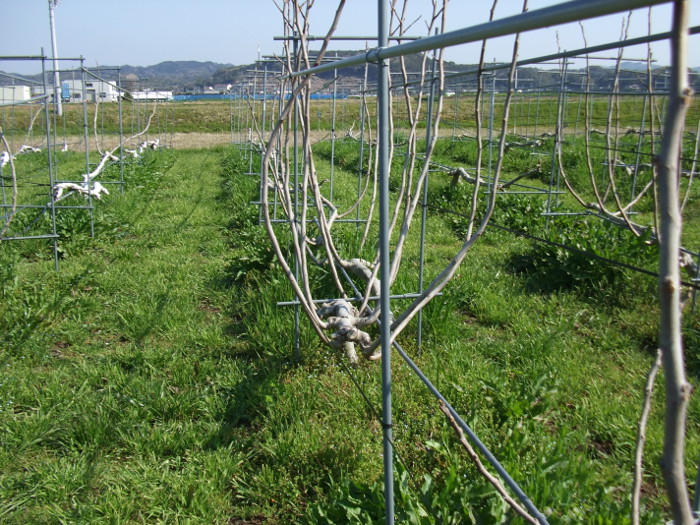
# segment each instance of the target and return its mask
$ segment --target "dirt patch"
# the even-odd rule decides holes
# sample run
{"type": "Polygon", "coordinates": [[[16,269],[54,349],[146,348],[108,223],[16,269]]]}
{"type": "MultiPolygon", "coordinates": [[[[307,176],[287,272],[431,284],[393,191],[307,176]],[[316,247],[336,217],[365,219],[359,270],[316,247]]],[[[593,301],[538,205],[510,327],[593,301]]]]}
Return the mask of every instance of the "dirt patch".
{"type": "MultiPolygon", "coordinates": [[[[249,139],[247,132],[226,131],[226,132],[156,133],[148,133],[124,145],[128,149],[135,149],[139,142],[159,139],[162,146],[175,149],[204,149],[233,144],[246,144],[249,139]]],[[[56,138],[56,151],[85,152],[84,139],[82,135],[71,135],[56,138]]],[[[115,149],[119,144],[119,135],[99,135],[96,140],[93,134],[88,139],[90,151],[97,151],[97,144],[102,151],[115,149]]],[[[330,140],[331,135],[329,130],[311,130],[311,142],[315,143],[330,140]]],[[[27,140],[25,144],[35,147],[45,149],[45,137],[37,136],[27,140]]],[[[461,130],[455,134],[456,139],[473,138],[475,133],[471,130],[461,130]]],[[[340,139],[346,137],[348,130],[337,129],[335,138],[340,139]]],[[[453,129],[440,129],[440,136],[450,136],[454,134],[453,129]]],[[[407,133],[407,130],[398,129],[394,130],[399,134],[407,133]]],[[[540,126],[538,133],[548,131],[540,126]]],[[[527,131],[524,127],[518,132],[523,133],[527,131]]],[[[357,131],[352,135],[357,137],[357,131]]]]}

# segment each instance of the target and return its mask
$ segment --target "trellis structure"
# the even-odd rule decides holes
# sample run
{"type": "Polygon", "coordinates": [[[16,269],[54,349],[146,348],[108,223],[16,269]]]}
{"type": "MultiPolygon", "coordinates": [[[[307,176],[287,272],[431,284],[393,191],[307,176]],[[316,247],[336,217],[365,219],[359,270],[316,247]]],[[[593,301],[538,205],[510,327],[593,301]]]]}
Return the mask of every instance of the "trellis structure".
{"type": "Polygon", "coordinates": [[[27,98],[15,95],[15,88],[11,100],[2,101],[2,119],[0,123],[0,133],[2,140],[2,156],[0,171],[2,178],[2,226],[0,230],[0,242],[16,241],[49,240],[52,245],[54,265],[58,271],[58,236],[56,226],[56,204],[53,198],[53,190],[56,179],[56,161],[50,116],[53,96],[48,81],[47,57],[42,55],[21,57],[0,57],[0,61],[7,61],[13,63],[28,61],[41,64],[41,81],[3,74],[3,80],[11,80],[14,87],[24,86],[36,94],[27,98]],[[26,170],[16,166],[16,156],[25,154],[29,156],[26,170]],[[37,122],[43,137],[39,140],[33,133],[37,122]],[[15,220],[18,214],[27,215],[27,220],[20,222],[15,220]],[[48,214],[49,221],[42,220],[48,214]]]}
{"type": "MultiPolygon", "coordinates": [[[[530,523],[547,523],[545,518],[395,340],[398,334],[447,283],[474,242],[486,229],[498,195],[505,185],[515,188],[523,182],[500,180],[510,129],[508,110],[512,109],[518,53],[517,37],[511,63],[489,67],[482,60],[475,74],[477,123],[475,137],[478,154],[475,173],[450,169],[452,176],[465,179],[474,185],[467,240],[450,264],[426,286],[419,282],[419,292],[408,309],[398,315],[392,314],[390,285],[398,275],[404,231],[409,228],[419,202],[426,211],[427,179],[431,169],[431,154],[440,131],[439,119],[443,109],[444,79],[440,49],[451,46],[663,3],[652,0],[572,1],[528,12],[525,3],[522,14],[389,47],[390,19],[387,3],[379,1],[378,47],[363,54],[320,65],[334,29],[330,30],[315,61],[305,48],[308,17],[299,15],[297,3],[282,11],[290,34],[299,40],[301,54],[287,52],[289,101],[269,139],[262,162],[261,186],[272,183],[288,219],[294,255],[289,259],[281,249],[270,212],[269,192],[261,190],[262,214],[278,258],[297,296],[295,303],[302,307],[322,341],[345,351],[352,360],[358,344],[366,357],[382,359],[384,454],[385,467],[386,523],[393,523],[393,466],[391,396],[391,348],[395,349],[445,407],[446,414],[453,418],[524,505],[508,501],[530,523]],[[348,210],[340,211],[327,191],[322,191],[311,147],[312,115],[309,109],[309,75],[367,63],[379,66],[376,157],[358,170],[368,186],[373,177],[379,201],[379,219],[376,258],[372,260],[342,256],[334,245],[330,229],[348,212],[361,209],[361,194],[348,210]],[[437,75],[426,75],[427,54],[416,100],[429,99],[427,112],[406,113],[410,126],[406,137],[414,149],[406,149],[398,201],[406,200],[405,210],[390,201],[391,158],[397,151],[392,132],[389,59],[436,50],[437,75]],[[317,309],[315,285],[308,266],[310,262],[325,264],[340,294],[317,309]],[[508,69],[507,87],[498,131],[494,104],[496,76],[486,77],[487,72],[508,69]],[[418,155],[416,119],[427,118],[424,155],[418,155]],[[292,156],[278,145],[282,136],[293,137],[292,156]],[[477,223],[476,205],[480,195],[486,195],[486,209],[477,223]],[[398,240],[391,240],[391,230],[400,218],[404,218],[398,240]],[[379,327],[380,336],[374,340],[364,328],[375,322],[379,327]],[[490,102],[484,96],[489,80],[492,86],[490,102]],[[353,296],[361,303],[357,309],[348,303],[353,296]],[[345,291],[343,276],[352,290],[345,291]],[[355,283],[358,276],[365,289],[355,283]],[[419,174],[412,180],[414,167],[419,174]],[[426,96],[434,90],[439,96],[426,96]],[[414,164],[419,156],[423,164],[414,164]]],[[[657,184],[662,208],[676,206],[669,182],[677,171],[677,149],[681,143],[685,113],[679,103],[684,88],[687,2],[677,1],[673,33],[653,37],[674,42],[673,67],[668,87],[664,142],[655,144],[659,132],[650,127],[650,146],[659,176],[633,182],[630,202],[621,203],[615,186],[617,168],[631,168],[638,174],[642,161],[618,163],[618,130],[613,128],[613,108],[622,94],[617,90],[608,96],[603,169],[609,189],[592,204],[579,199],[584,208],[640,233],[630,218],[640,184],[657,184]],[[615,207],[607,203],[608,194],[614,197],[615,207]]],[[[567,177],[562,160],[565,122],[567,58],[601,50],[601,46],[531,60],[535,63],[553,59],[560,60],[559,84],[555,88],[556,97],[554,126],[543,154],[549,161],[549,187],[535,191],[547,197],[546,216],[557,213],[558,195],[566,188],[570,194],[578,194],[567,177]]],[[[661,341],[667,364],[676,371],[666,385],[671,407],[666,419],[675,430],[682,424],[684,377],[682,371],[682,355],[675,334],[680,330],[678,317],[671,315],[663,320],[661,341]]],[[[679,227],[658,226],[662,245],[661,283],[672,282],[679,288],[676,250],[679,227]]],[[[686,483],[667,468],[665,472],[676,523],[691,523],[691,507],[680,487],[686,483]]],[[[665,458],[668,466],[682,458],[682,440],[676,431],[667,433],[665,458]]],[[[574,95],[585,98],[583,134],[590,166],[590,89],[581,89],[574,95]]],[[[661,286],[662,313],[678,307],[678,293],[665,297],[661,286]]],[[[529,124],[518,124],[519,133],[528,143],[539,139],[529,124]]],[[[444,25],[438,21],[445,11],[435,7],[428,34],[444,25]]],[[[397,14],[390,32],[401,35],[402,21],[397,14]]],[[[368,226],[372,223],[374,203],[365,208],[368,226]]],[[[410,83],[404,70],[398,89],[405,89],[410,83]]],[[[637,135],[641,145],[644,135],[644,116],[637,135]]],[[[591,181],[595,188],[598,172],[589,167],[591,181]]],[[[424,250],[425,223],[423,219],[420,246],[424,250]]],[[[606,49],[619,49],[625,43],[617,42],[606,49]]],[[[535,152],[542,144],[525,144],[535,152]]],[[[657,94],[650,92],[643,96],[646,102],[657,94]]],[[[374,139],[367,140],[368,153],[372,150],[374,139]]],[[[687,175],[693,179],[695,162],[687,175]]],[[[362,245],[368,240],[366,227],[362,245]]],[[[642,158],[640,144],[636,157],[642,158]]]]}
{"type": "Polygon", "coordinates": [[[114,68],[88,69],[83,66],[84,59],[56,59],[62,62],[79,62],[79,68],[62,70],[69,100],[76,99],[80,104],[67,104],[61,114],[55,109],[54,90],[48,80],[54,72],[47,69],[48,57],[0,57],[4,60],[31,60],[41,62],[42,81],[12,76],[13,81],[34,86],[37,95],[26,100],[17,99],[3,104],[1,127],[3,140],[2,193],[3,224],[0,241],[37,240],[48,239],[52,242],[54,265],[58,269],[59,255],[57,221],[57,210],[84,210],[89,216],[90,235],[94,236],[94,201],[117,187],[123,192],[125,165],[136,160],[145,149],[162,147],[172,140],[168,135],[167,125],[171,117],[167,111],[161,116],[156,102],[132,103],[131,127],[140,126],[128,138],[124,136],[123,90],[119,70],[114,68]],[[105,85],[117,94],[113,103],[103,103],[105,85]],[[151,141],[148,134],[154,119],[158,130],[157,138],[151,141]],[[84,168],[79,168],[74,155],[78,152],[84,153],[84,168]],[[92,96],[88,91],[89,82],[99,83],[92,96]],[[81,195],[85,199],[77,202],[66,200],[72,195],[81,195]],[[140,139],[134,150],[127,149],[129,142],[140,139]],[[36,127],[41,128],[42,138],[35,136],[36,127]],[[28,153],[27,157],[17,159],[17,155],[28,153]],[[115,76],[115,80],[104,78],[109,74],[115,76]]]}

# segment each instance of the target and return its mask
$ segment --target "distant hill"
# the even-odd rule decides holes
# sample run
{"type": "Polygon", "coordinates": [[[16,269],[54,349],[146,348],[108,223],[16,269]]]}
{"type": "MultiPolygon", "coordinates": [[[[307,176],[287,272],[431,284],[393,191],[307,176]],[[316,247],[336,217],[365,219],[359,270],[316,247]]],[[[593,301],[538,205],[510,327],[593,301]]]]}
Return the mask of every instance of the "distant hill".
{"type": "Polygon", "coordinates": [[[121,67],[122,79],[128,75],[136,75],[139,80],[139,89],[166,89],[176,91],[190,91],[195,87],[199,87],[211,83],[212,75],[222,69],[232,67],[232,64],[223,64],[211,62],[185,61],[167,61],[151,66],[134,66],[126,65],[121,67]]]}
{"type": "MultiPolygon", "coordinates": [[[[212,77],[216,71],[232,67],[232,65],[211,62],[185,61],[167,61],[151,66],[99,66],[104,70],[99,73],[100,77],[113,81],[117,78],[117,68],[120,69],[121,78],[123,83],[128,81],[130,76],[132,80],[126,89],[141,90],[152,89],[170,90],[178,92],[191,91],[201,88],[212,83],[212,77]]],[[[41,75],[25,75],[12,74],[18,77],[41,82],[41,75]]]]}
{"type": "MultiPolygon", "coordinates": [[[[250,75],[250,71],[255,69],[255,64],[225,67],[215,72],[212,76],[211,83],[222,85],[231,84],[236,85],[244,82],[250,75]]],[[[357,86],[363,82],[365,68],[364,64],[338,69],[338,76],[341,84],[357,86]]],[[[422,54],[405,57],[406,71],[415,72],[420,70],[422,63],[422,54]]],[[[460,72],[468,70],[472,70],[477,66],[458,64],[453,62],[445,61],[445,72],[460,72]]],[[[342,58],[363,53],[363,51],[330,51],[325,54],[327,58],[342,58]]],[[[370,64],[368,68],[367,80],[370,85],[377,81],[377,66],[370,64]]],[[[334,72],[330,71],[316,75],[321,84],[334,79],[334,72]]],[[[269,63],[267,68],[269,73],[281,73],[281,63],[269,63]]],[[[397,74],[401,72],[399,60],[392,60],[391,65],[392,73],[397,74]]],[[[426,66],[426,71],[430,71],[430,60],[426,66]]],[[[259,71],[262,66],[256,67],[259,71]]],[[[412,79],[415,75],[409,75],[412,79]]]]}
{"type": "MultiPolygon", "coordinates": [[[[647,71],[647,61],[622,61],[620,65],[621,65],[621,70],[628,71],[643,72],[647,71]]],[[[652,64],[652,70],[663,66],[657,66],[659,65],[652,64]]]]}
{"type": "MultiPolygon", "coordinates": [[[[568,90],[582,89],[586,84],[593,91],[610,91],[615,83],[615,67],[612,63],[608,66],[591,65],[589,71],[589,80],[583,75],[584,69],[569,69],[566,84],[568,90]]],[[[544,69],[533,67],[518,67],[517,84],[518,90],[526,90],[531,87],[546,85],[546,89],[556,90],[561,83],[559,71],[554,64],[544,69]]],[[[619,89],[629,92],[644,92],[647,88],[647,62],[623,61],[620,66],[620,74],[618,79],[619,89]]],[[[474,72],[478,67],[474,64],[461,64],[445,61],[444,66],[446,77],[445,90],[456,92],[475,89],[475,74],[459,75],[465,72],[474,72]]],[[[211,85],[237,85],[246,84],[256,64],[226,67],[214,72],[211,78],[211,85]]],[[[365,65],[358,65],[338,70],[338,90],[358,93],[364,78],[365,65]]],[[[318,74],[312,82],[312,89],[331,91],[329,81],[333,79],[335,73],[330,71],[318,74]]],[[[406,69],[409,73],[409,79],[415,79],[414,73],[421,70],[423,54],[406,57],[406,69]]],[[[654,73],[654,89],[666,89],[667,83],[662,77],[667,73],[668,66],[654,65],[652,69],[654,73]]],[[[500,91],[507,88],[508,68],[496,70],[496,90],[500,91]]],[[[335,57],[341,58],[361,54],[363,51],[327,51],[326,58],[335,57]]],[[[700,88],[700,67],[691,70],[691,84],[696,91],[700,88]]],[[[369,65],[367,77],[370,86],[377,81],[377,66],[369,65]]],[[[391,60],[392,75],[398,83],[398,77],[394,76],[401,72],[399,60],[391,60]]],[[[281,69],[281,64],[268,64],[268,73],[278,73],[281,69]]],[[[426,64],[426,71],[430,71],[430,60],[426,64]]]]}
{"type": "MultiPolygon", "coordinates": [[[[213,85],[218,90],[224,90],[226,85],[245,85],[250,83],[251,71],[256,69],[256,64],[237,65],[194,61],[167,61],[151,66],[120,66],[122,83],[129,90],[170,90],[177,93],[202,91],[213,85]]],[[[559,73],[556,68],[544,70],[528,67],[518,68],[518,89],[526,89],[532,86],[550,86],[553,90],[560,85],[559,73]]],[[[623,61],[621,65],[620,86],[622,90],[644,91],[646,82],[646,62],[623,61]]],[[[445,62],[445,70],[447,77],[445,90],[457,92],[474,89],[474,75],[453,77],[457,73],[475,70],[477,66],[445,62]]],[[[338,70],[338,90],[342,92],[357,93],[362,85],[365,68],[363,64],[338,70]]],[[[593,65],[590,69],[590,89],[606,91],[613,85],[615,68],[593,65]]],[[[334,72],[324,72],[311,82],[314,89],[330,91],[329,82],[334,76],[334,72]]],[[[406,69],[410,72],[420,71],[422,55],[418,54],[406,58],[406,69]]],[[[566,79],[570,90],[583,85],[582,78],[575,70],[569,69],[570,77],[566,79]]],[[[501,90],[506,88],[507,68],[496,72],[496,89],[501,90]]],[[[656,89],[662,88],[665,84],[659,77],[667,70],[667,66],[654,66],[656,89]]],[[[109,80],[116,80],[116,67],[104,66],[100,76],[109,80]]],[[[700,90],[700,68],[692,68],[691,84],[696,91],[700,90]]],[[[326,56],[341,58],[361,53],[361,51],[329,51],[326,56]]],[[[376,83],[377,67],[370,64],[367,77],[370,85],[376,83]]],[[[281,72],[281,63],[268,63],[268,71],[272,74],[281,72]]],[[[400,73],[399,60],[392,60],[392,73],[400,73]]],[[[40,81],[41,75],[17,75],[25,78],[40,81]]],[[[262,69],[258,63],[257,70],[262,69]]],[[[426,69],[430,68],[429,60],[426,69]]]]}

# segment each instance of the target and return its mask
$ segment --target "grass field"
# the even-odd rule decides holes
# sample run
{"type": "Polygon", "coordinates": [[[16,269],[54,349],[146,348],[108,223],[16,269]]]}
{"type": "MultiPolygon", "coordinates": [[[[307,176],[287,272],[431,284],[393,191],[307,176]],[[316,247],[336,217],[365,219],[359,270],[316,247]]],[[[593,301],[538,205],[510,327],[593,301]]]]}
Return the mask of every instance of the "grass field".
{"type": "MultiPolygon", "coordinates": [[[[126,169],[124,195],[115,192],[95,207],[96,238],[92,239],[83,212],[63,212],[60,271],[55,273],[46,241],[1,243],[0,254],[0,458],[0,523],[251,523],[383,523],[381,425],[374,416],[381,406],[379,366],[367,363],[350,370],[340,354],[320,346],[310,328],[301,320],[301,362],[294,361],[292,308],[275,305],[293,296],[257,220],[257,178],[246,175],[248,162],[235,147],[158,151],[126,169]]],[[[657,345],[656,280],[561,252],[493,228],[479,242],[447,292],[426,308],[423,349],[415,348],[415,325],[401,339],[401,343],[553,523],[627,524],[633,453],[644,381],[657,345]]],[[[475,472],[433,399],[397,358],[393,362],[398,521],[402,523],[520,523],[475,472]]],[[[659,377],[649,428],[643,489],[644,523],[658,523],[668,516],[659,464],[662,435],[663,394],[659,377]]],[[[653,268],[653,259],[629,239],[606,227],[563,220],[555,235],[607,256],[653,268]]],[[[459,244],[460,218],[431,210],[427,273],[438,271],[459,244]]],[[[506,196],[493,221],[504,226],[543,235],[537,198],[506,196]]],[[[685,328],[686,357],[691,382],[697,386],[700,369],[700,324],[688,311],[685,328]]],[[[695,396],[688,411],[687,479],[694,480],[700,445],[700,407],[695,396]]],[[[430,201],[437,207],[456,207],[466,194],[447,192],[449,181],[433,178],[430,201]]],[[[468,147],[445,145],[438,159],[462,164],[471,153],[468,147]]],[[[356,185],[351,161],[337,162],[337,188],[356,185]]],[[[396,291],[411,291],[417,267],[409,263],[396,291]]],[[[698,206],[695,191],[688,206],[698,206]]],[[[343,235],[352,243],[352,228],[343,235]]],[[[698,240],[691,225],[690,242],[698,240]]]]}
{"type": "MultiPolygon", "coordinates": [[[[258,123],[262,120],[263,104],[261,100],[236,100],[224,100],[158,103],[151,129],[153,134],[190,133],[246,133],[249,128],[254,128],[253,119],[258,123]]],[[[563,123],[568,133],[582,133],[587,106],[590,127],[604,131],[610,106],[614,104],[613,123],[622,130],[641,128],[641,114],[645,113],[645,128],[649,126],[651,104],[645,104],[644,97],[632,95],[613,97],[605,93],[597,93],[586,96],[573,92],[564,97],[563,123]]],[[[512,101],[509,132],[524,135],[538,134],[555,130],[558,96],[552,92],[530,93],[518,93],[512,101]]],[[[357,97],[335,100],[314,100],[310,123],[312,131],[329,133],[335,120],[336,132],[340,135],[352,127],[355,132],[359,131],[360,109],[361,101],[357,97]]],[[[45,127],[43,114],[37,117],[37,105],[25,105],[0,110],[0,121],[8,138],[27,144],[26,132],[31,126],[33,138],[43,140],[45,127]]],[[[462,93],[445,99],[441,126],[445,134],[474,134],[474,93],[462,93]]],[[[95,118],[96,104],[88,103],[86,113],[92,141],[92,130],[96,122],[98,132],[107,136],[119,134],[119,108],[117,103],[100,103],[95,118]]],[[[51,126],[58,136],[82,137],[85,119],[82,104],[65,104],[63,117],[51,117],[51,126]]],[[[153,103],[124,101],[122,105],[122,128],[126,136],[142,130],[154,107],[153,103]]],[[[278,111],[279,101],[269,99],[265,102],[266,130],[270,130],[278,111]]],[[[406,119],[402,106],[402,98],[397,92],[394,105],[396,126],[400,128],[406,119]]],[[[689,109],[687,117],[688,129],[694,130],[700,117],[700,107],[694,103],[689,109]]],[[[493,118],[497,125],[502,117],[504,94],[496,94],[494,100],[493,118]]],[[[486,92],[482,109],[485,127],[490,117],[490,95],[486,92]]],[[[654,97],[654,115],[663,114],[665,100],[663,96],[654,97]]],[[[372,119],[376,114],[376,98],[370,96],[367,100],[368,111],[372,119]]],[[[424,123],[427,101],[423,102],[421,117],[424,123]]],[[[655,122],[656,129],[660,129],[660,122],[655,122]]]]}

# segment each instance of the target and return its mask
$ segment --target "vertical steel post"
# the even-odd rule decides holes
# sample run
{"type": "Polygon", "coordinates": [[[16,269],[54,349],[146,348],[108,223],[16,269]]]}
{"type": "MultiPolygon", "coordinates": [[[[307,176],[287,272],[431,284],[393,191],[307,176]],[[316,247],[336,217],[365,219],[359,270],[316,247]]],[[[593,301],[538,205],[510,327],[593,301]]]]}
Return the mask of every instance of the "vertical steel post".
{"type": "Polygon", "coordinates": [[[531,128],[531,118],[530,120],[531,113],[531,109],[532,95],[534,88],[533,84],[531,84],[531,87],[527,94],[527,98],[526,121],[526,130],[525,135],[529,138],[534,138],[535,136],[531,128]]]}
{"type": "Polygon", "coordinates": [[[538,71],[538,85],[536,105],[535,112],[535,119],[533,135],[537,137],[538,128],[540,101],[542,93],[543,88],[542,83],[542,76],[541,71],[538,71]]]}
{"type": "Polygon", "coordinates": [[[234,123],[233,98],[231,90],[227,90],[229,105],[230,128],[231,140],[232,146],[235,142],[234,135],[234,123]]]}
{"type": "Polygon", "coordinates": [[[582,102],[583,96],[582,94],[579,94],[578,106],[577,107],[575,124],[574,129],[573,143],[575,144],[577,139],[578,131],[579,117],[581,109],[582,102]]]}
{"type": "MultiPolygon", "coordinates": [[[[283,111],[283,100],[284,102],[283,85],[285,84],[278,84],[278,88],[276,92],[278,97],[277,118],[279,121],[282,117],[283,111]]],[[[277,220],[278,200],[278,189],[275,184],[273,204],[273,220],[277,220]]],[[[276,146],[278,151],[282,151],[282,134],[280,133],[277,137],[277,144],[276,146]]],[[[274,129],[274,123],[271,123],[271,128],[274,129]]]]}
{"type": "Polygon", "coordinates": [[[564,58],[561,65],[560,81],[555,126],[555,138],[551,158],[550,178],[546,208],[547,215],[546,224],[548,228],[550,218],[550,214],[552,210],[552,192],[554,188],[554,183],[555,173],[557,183],[555,191],[556,195],[555,205],[558,205],[558,192],[560,180],[560,176],[557,161],[557,156],[559,148],[561,147],[563,129],[563,101],[565,85],[565,80],[568,61],[564,58]]]}
{"type": "MultiPolygon", "coordinates": [[[[299,208],[299,182],[298,153],[298,130],[299,116],[297,99],[294,101],[293,122],[293,163],[294,185],[294,226],[293,235],[297,235],[299,208]]],[[[295,335],[294,340],[295,344],[294,355],[294,359],[298,364],[300,361],[300,314],[298,301],[295,301],[294,311],[295,327],[295,335]]],[[[293,66],[298,68],[298,58],[299,36],[295,31],[294,36],[293,59],[293,66]]],[[[294,270],[296,282],[299,282],[300,270],[300,266],[299,255],[295,254],[294,270]]],[[[295,91],[292,88],[291,92],[295,91]]]]}
{"type": "MultiPolygon", "coordinates": [[[[521,106],[514,103],[515,109],[513,112],[514,116],[513,121],[513,134],[517,136],[517,122],[518,120],[517,115],[517,111],[521,106]]],[[[517,100],[518,88],[518,71],[517,66],[515,70],[514,87],[514,94],[513,98],[517,100]]],[[[507,131],[507,125],[506,127],[506,133],[507,131]]]]}
{"type": "Polygon", "coordinates": [[[236,103],[236,107],[235,111],[236,113],[235,124],[234,128],[236,133],[232,133],[232,142],[238,145],[238,149],[240,153],[242,141],[241,142],[242,126],[242,112],[243,88],[242,84],[237,87],[237,95],[235,95],[236,103]]]}
{"type": "Polygon", "coordinates": [[[458,119],[458,85],[454,83],[454,107],[453,120],[452,135],[451,139],[454,143],[456,136],[456,131],[458,119]]]}
{"type": "MultiPolygon", "coordinates": [[[[267,75],[267,62],[265,62],[263,70],[262,99],[261,131],[261,148],[265,147],[266,110],[267,75]]],[[[264,156],[261,151],[260,164],[260,177],[259,206],[259,223],[262,223],[262,212],[263,192],[267,190],[267,181],[262,179],[264,171],[263,168],[264,156]]]]}
{"type": "MultiPolygon", "coordinates": [[[[244,151],[245,151],[244,159],[248,159],[251,154],[251,150],[249,136],[249,130],[251,130],[250,123],[250,114],[251,110],[250,95],[251,90],[250,83],[249,78],[245,88],[245,92],[244,96],[245,100],[245,137],[244,141],[245,147],[244,151]]],[[[250,164],[248,168],[248,174],[252,169],[250,164]]]]}
{"type": "MultiPolygon", "coordinates": [[[[276,116],[274,111],[270,111],[270,130],[274,130],[276,120],[276,116]]],[[[272,90],[272,105],[273,109],[274,109],[276,98],[276,93],[277,91],[274,87],[272,90]]],[[[274,74],[273,77],[274,79],[274,74]]]]}
{"type": "MultiPolygon", "coordinates": [[[[50,210],[52,229],[52,243],[53,250],[55,271],[59,271],[58,258],[58,254],[56,218],[56,211],[55,202],[53,194],[54,186],[54,166],[51,149],[49,109],[49,102],[47,97],[43,98],[44,111],[44,115],[47,138],[47,151],[48,165],[49,187],[50,210]]],[[[48,94],[48,85],[46,77],[46,68],[43,48],[41,61],[42,67],[42,74],[43,90],[44,96],[48,94]]]]}
{"type": "MultiPolygon", "coordinates": [[[[253,87],[251,103],[250,104],[252,109],[251,134],[251,157],[255,151],[254,144],[254,139],[255,123],[258,117],[257,103],[258,99],[258,83],[257,85],[258,75],[257,64],[256,62],[255,70],[252,74],[253,87]]],[[[252,164],[251,166],[251,174],[252,172],[252,164]]]]}
{"type": "MultiPolygon", "coordinates": [[[[81,74],[83,113],[83,137],[85,145],[85,162],[86,170],[84,180],[90,190],[91,182],[87,179],[90,172],[89,142],[88,127],[87,96],[86,75],[83,58],[81,58],[81,74]]],[[[88,192],[88,201],[90,220],[90,225],[91,237],[94,237],[94,220],[91,195],[88,192]]],[[[96,89],[95,95],[97,98],[98,92],[96,89]]]]}
{"type": "Polygon", "coordinates": [[[120,178],[121,194],[123,195],[125,190],[124,171],[124,149],[123,126],[123,109],[121,81],[121,69],[117,69],[117,74],[118,107],[119,144],[119,156],[120,178]]]}
{"type": "Polygon", "coordinates": [[[1,165],[0,168],[0,193],[2,201],[3,209],[4,210],[7,203],[5,188],[5,184],[3,176],[3,169],[1,165]]]}
{"type": "MultiPolygon", "coordinates": [[[[636,194],[637,176],[640,163],[641,152],[643,144],[644,132],[646,121],[647,104],[648,96],[644,95],[642,113],[637,146],[637,151],[635,161],[630,199],[633,200],[636,194]]],[[[632,212],[632,206],[628,211],[632,212]]]]}
{"type": "MultiPolygon", "coordinates": [[[[566,105],[567,97],[566,92],[568,69],[569,62],[567,58],[563,58],[563,66],[562,77],[560,83],[558,115],[558,124],[561,129],[561,139],[563,143],[563,130],[566,125],[566,105]]],[[[555,200],[555,205],[559,207],[560,201],[559,197],[561,186],[561,171],[557,169],[556,189],[555,200]]]]}
{"type": "MultiPolygon", "coordinates": [[[[268,64],[265,60],[263,70],[262,105],[261,132],[261,136],[262,146],[264,147],[265,142],[266,124],[266,117],[267,95],[267,86],[268,64]]],[[[261,174],[262,172],[262,164],[261,166],[261,174]]]]}
{"type": "MultiPolygon", "coordinates": [[[[331,125],[331,148],[330,171],[330,183],[329,200],[333,203],[334,185],[334,162],[335,140],[336,114],[337,81],[338,79],[338,70],[334,69],[333,90],[332,108],[331,125]]],[[[336,60],[337,58],[337,52],[336,54],[336,60]]]]}
{"type": "MultiPolygon", "coordinates": [[[[378,56],[378,128],[379,184],[379,218],[380,288],[381,330],[382,390],[383,461],[384,467],[385,522],[388,525],[394,525],[394,503],[392,429],[391,338],[390,281],[391,267],[389,237],[389,119],[389,62],[378,56]]],[[[380,49],[388,46],[389,24],[388,1],[378,0],[378,45],[380,49]]]]}

